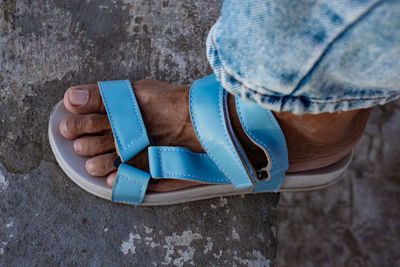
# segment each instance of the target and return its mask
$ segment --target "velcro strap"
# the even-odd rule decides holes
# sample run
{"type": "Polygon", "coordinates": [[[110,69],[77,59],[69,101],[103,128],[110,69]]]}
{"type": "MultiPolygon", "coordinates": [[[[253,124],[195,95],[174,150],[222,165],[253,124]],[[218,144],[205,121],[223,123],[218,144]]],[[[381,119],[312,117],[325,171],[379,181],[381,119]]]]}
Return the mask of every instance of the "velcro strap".
{"type": "Polygon", "coordinates": [[[282,186],[285,172],[288,168],[288,156],[287,147],[284,135],[271,111],[262,107],[257,103],[245,101],[237,97],[236,98],[236,107],[239,118],[243,128],[249,138],[265,152],[268,159],[267,171],[269,172],[269,179],[262,181],[256,181],[255,192],[268,191],[276,191],[282,186]]]}
{"type": "Polygon", "coordinates": [[[119,167],[113,189],[112,196],[112,201],[117,202],[129,204],[137,204],[137,205],[142,203],[145,195],[148,183],[150,179],[150,174],[147,173],[136,168],[123,163],[119,167]]]}
{"type": "Polygon", "coordinates": [[[232,142],[232,139],[235,138],[232,132],[227,130],[231,128],[230,126],[226,103],[225,93],[219,82],[216,81],[215,74],[204,78],[193,83],[190,93],[190,112],[193,125],[198,138],[203,147],[209,156],[222,173],[228,178],[235,187],[251,187],[253,184],[249,170],[245,168],[246,164],[242,163],[247,159],[239,156],[240,151],[238,151],[239,147],[232,142]]]}
{"type": "Polygon", "coordinates": [[[120,80],[118,81],[112,81],[98,82],[99,87],[113,132],[119,154],[123,162],[127,161],[132,158],[149,145],[149,142],[139,107],[129,80],[120,80]]]}
{"type": "Polygon", "coordinates": [[[150,172],[152,178],[167,178],[191,180],[204,183],[225,184],[230,183],[230,182],[209,157],[206,153],[196,153],[186,148],[180,147],[160,147],[152,146],[148,148],[150,172]]]}

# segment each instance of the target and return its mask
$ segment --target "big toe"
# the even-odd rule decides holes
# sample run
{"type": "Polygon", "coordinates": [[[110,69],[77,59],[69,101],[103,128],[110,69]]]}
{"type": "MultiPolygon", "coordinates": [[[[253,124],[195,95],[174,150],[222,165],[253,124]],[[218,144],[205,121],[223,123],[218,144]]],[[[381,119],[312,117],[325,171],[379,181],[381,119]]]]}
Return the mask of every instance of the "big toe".
{"type": "Polygon", "coordinates": [[[70,88],[65,92],[64,99],[64,104],[67,109],[71,112],[75,114],[103,113],[105,110],[104,106],[99,89],[97,84],[91,84],[87,85],[74,86],[70,88]]]}

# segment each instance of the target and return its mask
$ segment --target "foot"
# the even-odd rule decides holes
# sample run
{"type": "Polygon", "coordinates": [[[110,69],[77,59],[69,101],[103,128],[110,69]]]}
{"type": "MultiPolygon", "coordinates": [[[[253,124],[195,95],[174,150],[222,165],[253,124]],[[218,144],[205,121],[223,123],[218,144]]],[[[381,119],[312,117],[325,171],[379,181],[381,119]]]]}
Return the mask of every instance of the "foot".
{"type": "MultiPolygon", "coordinates": [[[[274,113],[283,131],[287,141],[289,157],[289,171],[300,171],[320,168],[331,164],[343,157],[349,152],[361,136],[370,111],[358,110],[353,111],[329,114],[309,115],[294,115],[290,113],[274,113]]],[[[64,106],[74,114],[60,123],[60,132],[66,139],[74,139],[74,150],[78,155],[90,157],[86,163],[86,169],[91,176],[107,176],[107,184],[112,187],[116,177],[116,169],[113,164],[117,156],[111,129],[97,84],[72,87],[67,90],[64,97],[64,106]]],[[[152,80],[141,80],[133,84],[136,96],[148,134],[154,138],[154,142],[159,146],[180,146],[188,148],[196,152],[205,152],[198,140],[192,125],[189,113],[189,86],[172,85],[152,80]]],[[[258,168],[265,165],[266,158],[262,151],[249,140],[241,127],[232,96],[228,100],[230,117],[234,131],[254,167],[258,168]]],[[[160,192],[176,190],[198,185],[198,183],[189,181],[170,179],[163,179],[157,184],[149,184],[148,190],[160,192]]],[[[148,165],[147,150],[140,153],[128,163],[140,169],[148,171],[148,165]]]]}
{"type": "MultiPolygon", "coordinates": [[[[64,95],[64,106],[75,115],[66,118],[60,124],[60,132],[66,139],[74,139],[74,150],[78,155],[90,157],[86,163],[86,171],[93,176],[107,176],[107,184],[112,187],[116,177],[116,169],[113,163],[117,156],[111,129],[97,84],[91,84],[69,88],[64,95]]],[[[152,80],[142,80],[133,84],[135,93],[148,134],[153,137],[155,143],[159,146],[181,146],[186,147],[196,152],[205,152],[198,140],[191,123],[189,112],[189,86],[172,85],[152,80]]],[[[197,183],[189,181],[169,179],[163,179],[157,184],[149,184],[149,190],[158,192],[175,190],[197,185],[197,183]]],[[[148,166],[147,150],[144,150],[127,163],[144,171],[149,171],[148,166]]]]}

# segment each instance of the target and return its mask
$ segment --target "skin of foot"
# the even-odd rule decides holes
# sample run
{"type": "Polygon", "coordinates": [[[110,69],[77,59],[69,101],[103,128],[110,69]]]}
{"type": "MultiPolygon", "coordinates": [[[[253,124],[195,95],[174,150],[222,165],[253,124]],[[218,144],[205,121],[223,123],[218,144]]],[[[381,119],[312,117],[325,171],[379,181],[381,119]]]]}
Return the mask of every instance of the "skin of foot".
{"type": "MultiPolygon", "coordinates": [[[[303,171],[325,167],[344,157],[352,148],[362,136],[369,114],[369,110],[354,110],[349,112],[326,113],[315,115],[297,115],[287,112],[275,112],[274,114],[286,138],[289,157],[289,172],[303,171]]],[[[107,184],[112,187],[116,177],[116,169],[113,163],[117,156],[111,129],[97,84],[89,84],[69,88],[64,94],[64,105],[73,115],[63,120],[60,124],[60,132],[65,138],[74,140],[74,150],[78,155],[89,157],[86,163],[86,170],[90,175],[102,177],[107,175],[107,184]]],[[[192,125],[189,110],[189,86],[173,85],[153,80],[141,80],[132,84],[148,134],[158,146],[180,146],[188,148],[196,152],[205,152],[198,139],[192,125]]],[[[267,161],[263,152],[249,140],[242,128],[235,108],[234,97],[230,95],[228,99],[229,114],[234,131],[254,168],[263,167],[267,161]]],[[[198,185],[196,182],[172,179],[162,179],[158,184],[149,184],[148,190],[158,192],[172,191],[198,185]]],[[[147,150],[144,150],[127,163],[133,166],[148,172],[148,163],[147,150]]]]}

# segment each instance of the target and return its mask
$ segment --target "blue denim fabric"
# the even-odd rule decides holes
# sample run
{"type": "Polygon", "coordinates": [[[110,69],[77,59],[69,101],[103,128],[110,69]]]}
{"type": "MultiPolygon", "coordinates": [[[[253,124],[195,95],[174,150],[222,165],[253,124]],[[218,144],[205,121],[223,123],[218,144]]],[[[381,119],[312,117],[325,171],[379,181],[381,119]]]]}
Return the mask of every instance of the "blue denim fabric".
{"type": "Polygon", "coordinates": [[[385,1],[361,0],[324,1],[320,0],[254,0],[250,1],[236,0],[226,0],[223,5],[221,17],[212,28],[207,38],[207,55],[212,68],[225,89],[246,99],[254,101],[267,108],[276,111],[289,111],[297,114],[331,112],[363,108],[385,103],[400,97],[400,0],[385,1]]]}

